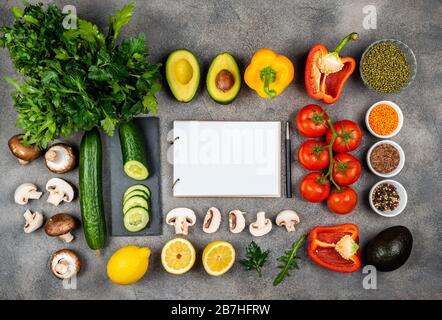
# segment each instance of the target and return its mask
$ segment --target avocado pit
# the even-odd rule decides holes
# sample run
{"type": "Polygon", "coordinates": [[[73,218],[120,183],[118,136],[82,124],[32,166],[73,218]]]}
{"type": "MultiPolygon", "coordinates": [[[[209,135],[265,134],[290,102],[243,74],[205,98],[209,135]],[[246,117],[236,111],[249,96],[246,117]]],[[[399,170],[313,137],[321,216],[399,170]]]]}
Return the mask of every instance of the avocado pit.
{"type": "Polygon", "coordinates": [[[229,91],[234,85],[235,81],[233,74],[228,70],[226,69],[222,69],[217,75],[215,80],[216,82],[216,87],[223,92],[229,91]]]}

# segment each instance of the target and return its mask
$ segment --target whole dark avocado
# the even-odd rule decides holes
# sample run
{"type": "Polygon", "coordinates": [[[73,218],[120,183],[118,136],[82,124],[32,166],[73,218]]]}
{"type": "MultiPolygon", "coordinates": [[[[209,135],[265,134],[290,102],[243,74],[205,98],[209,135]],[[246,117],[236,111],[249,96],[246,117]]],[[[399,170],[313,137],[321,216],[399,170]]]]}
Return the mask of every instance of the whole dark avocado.
{"type": "Polygon", "coordinates": [[[396,226],[385,229],[368,242],[363,252],[366,264],[375,266],[380,271],[387,272],[395,270],[401,267],[408,259],[411,253],[413,242],[413,238],[409,229],[403,226],[396,226]]]}

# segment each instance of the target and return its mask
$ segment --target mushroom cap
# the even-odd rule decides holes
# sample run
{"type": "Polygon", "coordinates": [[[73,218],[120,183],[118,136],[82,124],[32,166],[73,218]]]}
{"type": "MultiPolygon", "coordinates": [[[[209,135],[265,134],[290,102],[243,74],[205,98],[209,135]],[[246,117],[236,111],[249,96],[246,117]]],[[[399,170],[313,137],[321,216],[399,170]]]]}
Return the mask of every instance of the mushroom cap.
{"type": "Polygon", "coordinates": [[[22,143],[21,139],[22,135],[20,134],[16,134],[18,135],[15,135],[9,139],[8,144],[10,150],[14,156],[21,160],[26,161],[30,161],[34,160],[39,157],[43,154],[43,150],[38,150],[33,146],[32,145],[28,147],[24,146],[22,143]]]}
{"type": "Polygon", "coordinates": [[[76,154],[74,150],[70,145],[63,143],[58,143],[53,145],[46,151],[45,155],[46,165],[49,170],[55,173],[62,174],[74,169],[77,163],[77,158],[76,154]]]}
{"type": "Polygon", "coordinates": [[[64,248],[56,252],[51,256],[50,265],[51,270],[53,274],[57,277],[61,279],[68,279],[80,272],[81,266],[81,261],[78,255],[75,251],[68,249],[64,248]]]}
{"type": "Polygon", "coordinates": [[[277,215],[276,219],[276,223],[278,226],[282,226],[289,221],[293,221],[294,224],[298,224],[300,221],[298,214],[295,211],[291,210],[283,210],[277,215]]]}
{"type": "Polygon", "coordinates": [[[53,216],[49,219],[47,221],[45,225],[45,231],[48,236],[60,236],[68,233],[72,231],[76,226],[76,222],[74,218],[70,215],[65,213],[60,213],[53,216]]]}
{"type": "Polygon", "coordinates": [[[52,193],[52,192],[57,191],[60,193],[60,191],[63,191],[64,193],[63,201],[70,202],[73,200],[74,196],[74,190],[71,184],[64,180],[60,178],[52,178],[47,182],[46,186],[46,190],[52,193]]]}
{"type": "Polygon", "coordinates": [[[173,209],[167,214],[166,219],[166,223],[170,225],[174,225],[176,220],[176,219],[181,217],[186,219],[189,225],[192,226],[194,225],[196,221],[196,217],[195,213],[192,209],[180,207],[181,208],[177,208],[173,209]]]}

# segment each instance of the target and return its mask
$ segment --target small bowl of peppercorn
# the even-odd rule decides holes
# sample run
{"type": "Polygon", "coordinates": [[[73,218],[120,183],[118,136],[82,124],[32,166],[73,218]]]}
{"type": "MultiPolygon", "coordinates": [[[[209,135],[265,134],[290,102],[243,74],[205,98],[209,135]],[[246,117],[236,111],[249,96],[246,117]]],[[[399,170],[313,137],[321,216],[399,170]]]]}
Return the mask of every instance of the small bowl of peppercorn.
{"type": "Polygon", "coordinates": [[[359,66],[359,71],[364,84],[369,88],[382,93],[396,93],[403,90],[409,86],[416,76],[417,68],[416,58],[412,50],[404,43],[395,39],[383,39],[374,42],[367,48],[362,55],[359,66]]]}
{"type": "Polygon", "coordinates": [[[367,154],[367,164],[370,170],[376,175],[385,178],[390,178],[396,175],[403,169],[405,162],[405,154],[403,150],[399,144],[393,141],[389,140],[382,140],[375,143],[369,150],[367,154]]]}
{"type": "Polygon", "coordinates": [[[371,189],[369,195],[369,202],[372,209],[378,214],[385,217],[394,217],[400,214],[405,208],[407,204],[407,193],[405,189],[402,184],[394,180],[382,180],[375,184],[371,189]]]}

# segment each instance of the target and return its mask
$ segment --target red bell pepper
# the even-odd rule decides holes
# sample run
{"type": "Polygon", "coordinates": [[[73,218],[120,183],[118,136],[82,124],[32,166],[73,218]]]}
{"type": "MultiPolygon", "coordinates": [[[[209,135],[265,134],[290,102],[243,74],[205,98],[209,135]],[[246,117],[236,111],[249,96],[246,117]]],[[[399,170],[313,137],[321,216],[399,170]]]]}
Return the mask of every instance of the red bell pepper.
{"type": "Polygon", "coordinates": [[[359,230],[357,226],[353,224],[341,224],[343,225],[331,226],[321,226],[313,228],[309,233],[308,238],[310,242],[308,248],[308,253],[312,260],[319,265],[332,271],[348,273],[358,271],[361,265],[359,247],[359,230]]]}
{"type": "Polygon", "coordinates": [[[305,73],[305,83],[307,92],[313,99],[320,100],[327,104],[332,104],[338,100],[342,91],[344,85],[346,81],[354,71],[356,64],[355,58],[349,57],[340,57],[339,53],[349,40],[355,40],[359,37],[357,33],[351,33],[341,41],[341,42],[333,52],[329,52],[327,48],[322,44],[318,44],[311,48],[307,58],[305,73]]]}

